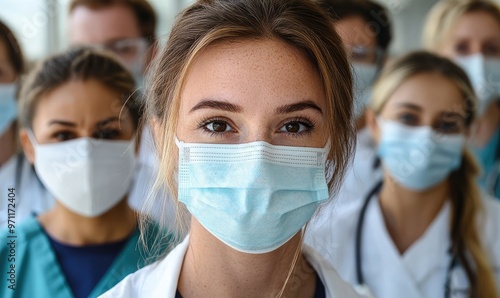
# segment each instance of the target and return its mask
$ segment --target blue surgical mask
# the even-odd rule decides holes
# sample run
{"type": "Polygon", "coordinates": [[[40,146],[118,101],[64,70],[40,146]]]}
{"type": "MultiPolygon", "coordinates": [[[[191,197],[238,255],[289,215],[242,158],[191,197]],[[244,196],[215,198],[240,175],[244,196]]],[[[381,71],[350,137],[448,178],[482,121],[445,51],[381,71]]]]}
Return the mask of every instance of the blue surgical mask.
{"type": "Polygon", "coordinates": [[[326,159],[328,152],[327,148],[276,146],[261,141],[243,144],[204,144],[186,143],[176,140],[179,151],[179,169],[178,180],[179,201],[185,204],[190,212],[208,232],[230,247],[240,252],[256,254],[270,252],[280,247],[298,233],[305,224],[309,221],[319,205],[329,198],[325,174],[326,159]]]}
{"type": "Polygon", "coordinates": [[[412,127],[396,122],[379,119],[378,123],[381,130],[381,138],[378,147],[378,153],[384,167],[391,177],[399,184],[411,190],[418,191],[424,191],[440,183],[446,179],[452,171],[458,168],[461,164],[465,140],[465,136],[461,134],[446,135],[437,133],[429,126],[412,127]]]}
{"type": "Polygon", "coordinates": [[[0,84],[0,136],[3,135],[17,117],[17,103],[15,98],[16,86],[15,82],[10,84],[0,84]]]}
{"type": "Polygon", "coordinates": [[[497,100],[500,96],[500,59],[496,58],[486,58],[480,54],[463,57],[455,58],[455,62],[463,68],[469,77],[473,86],[479,101],[478,104],[478,112],[480,116],[486,111],[492,101],[497,100]]]}
{"type": "Polygon", "coordinates": [[[354,118],[357,119],[363,114],[367,105],[371,98],[371,87],[374,81],[377,74],[377,67],[373,65],[357,63],[352,64],[353,71],[354,83],[354,118]]]}

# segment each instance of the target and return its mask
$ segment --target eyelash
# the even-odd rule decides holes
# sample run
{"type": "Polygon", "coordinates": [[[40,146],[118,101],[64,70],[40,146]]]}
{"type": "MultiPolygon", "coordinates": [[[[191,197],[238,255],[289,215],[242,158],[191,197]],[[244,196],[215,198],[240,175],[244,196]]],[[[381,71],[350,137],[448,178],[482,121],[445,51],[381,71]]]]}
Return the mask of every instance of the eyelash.
{"type": "Polygon", "coordinates": [[[207,125],[213,122],[217,122],[217,121],[226,123],[226,124],[232,128],[234,128],[234,124],[233,126],[228,119],[220,117],[207,117],[209,118],[205,118],[200,121],[198,121],[198,129],[202,129],[203,131],[204,132],[208,134],[212,137],[222,136],[228,133],[233,133],[231,132],[218,132],[212,131],[206,128],[207,125]]]}
{"type": "MultiPolygon", "coordinates": [[[[290,119],[288,119],[280,125],[280,130],[284,126],[288,124],[294,123],[298,123],[305,126],[306,130],[302,132],[295,133],[289,132],[279,132],[294,137],[302,137],[309,134],[313,131],[316,126],[316,122],[310,120],[304,117],[297,117],[290,119]]],[[[230,123],[228,119],[220,117],[208,117],[210,118],[205,118],[198,122],[197,128],[202,130],[211,136],[222,136],[229,133],[235,133],[231,131],[229,132],[215,132],[208,129],[205,127],[210,123],[219,121],[225,123],[229,126],[234,129],[234,125],[230,123]]]]}
{"type": "Polygon", "coordinates": [[[302,137],[311,134],[314,129],[316,126],[316,122],[310,120],[304,117],[294,117],[296,118],[289,119],[284,122],[280,126],[280,128],[288,124],[294,123],[298,123],[305,126],[306,130],[302,132],[295,133],[289,132],[282,132],[289,136],[294,137],[302,137]]]}

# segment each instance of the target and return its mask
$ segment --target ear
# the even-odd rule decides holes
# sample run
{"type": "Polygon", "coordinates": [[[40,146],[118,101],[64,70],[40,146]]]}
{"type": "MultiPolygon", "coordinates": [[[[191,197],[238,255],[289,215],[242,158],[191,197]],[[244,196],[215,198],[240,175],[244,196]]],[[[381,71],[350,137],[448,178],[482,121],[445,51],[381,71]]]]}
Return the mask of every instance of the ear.
{"type": "Polygon", "coordinates": [[[28,133],[26,129],[21,129],[19,133],[20,141],[25,155],[28,161],[33,165],[35,160],[35,152],[34,147],[28,135],[28,133]]]}
{"type": "Polygon", "coordinates": [[[368,109],[365,116],[366,118],[366,125],[369,130],[371,133],[372,137],[376,144],[380,143],[379,142],[380,136],[380,129],[377,122],[377,117],[373,111],[369,109],[368,109]]]}

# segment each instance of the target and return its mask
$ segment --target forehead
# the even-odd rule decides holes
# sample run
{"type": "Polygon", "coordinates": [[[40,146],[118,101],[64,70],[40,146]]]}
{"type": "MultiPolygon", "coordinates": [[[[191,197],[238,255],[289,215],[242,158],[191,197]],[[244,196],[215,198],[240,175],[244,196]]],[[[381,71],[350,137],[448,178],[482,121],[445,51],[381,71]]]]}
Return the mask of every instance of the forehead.
{"type": "Polygon", "coordinates": [[[366,20],[360,16],[350,16],[340,19],[334,23],[336,29],[342,40],[345,45],[355,46],[376,47],[376,35],[372,28],[368,24],[366,20]]]}
{"type": "Polygon", "coordinates": [[[264,110],[276,106],[295,102],[299,100],[312,100],[324,110],[325,101],[320,77],[316,69],[301,51],[281,41],[269,39],[261,40],[245,40],[215,44],[201,51],[194,60],[187,74],[181,97],[181,107],[191,107],[201,100],[209,98],[227,100],[252,110],[264,110]]]}
{"type": "Polygon", "coordinates": [[[97,81],[91,79],[86,81],[76,80],[67,82],[42,96],[38,103],[35,118],[41,121],[49,121],[55,118],[61,118],[79,123],[87,121],[92,121],[92,119],[100,120],[104,117],[117,116],[120,114],[122,103],[118,94],[97,81]]]}
{"type": "Polygon", "coordinates": [[[132,9],[124,5],[116,4],[111,6],[102,8],[92,9],[85,6],[78,6],[74,9],[69,18],[69,35],[71,44],[82,44],[105,43],[121,39],[141,37],[138,21],[132,9]]]}
{"type": "Polygon", "coordinates": [[[386,106],[394,108],[405,104],[412,104],[421,107],[422,111],[435,113],[454,112],[465,113],[464,106],[464,99],[460,89],[456,86],[454,82],[438,73],[420,73],[409,78],[400,85],[391,96],[386,106]]]}
{"type": "Polygon", "coordinates": [[[476,11],[474,12],[470,12],[463,15],[458,19],[454,27],[452,34],[455,39],[469,39],[481,41],[491,39],[500,39],[500,20],[496,19],[492,14],[485,11],[476,11]]]}

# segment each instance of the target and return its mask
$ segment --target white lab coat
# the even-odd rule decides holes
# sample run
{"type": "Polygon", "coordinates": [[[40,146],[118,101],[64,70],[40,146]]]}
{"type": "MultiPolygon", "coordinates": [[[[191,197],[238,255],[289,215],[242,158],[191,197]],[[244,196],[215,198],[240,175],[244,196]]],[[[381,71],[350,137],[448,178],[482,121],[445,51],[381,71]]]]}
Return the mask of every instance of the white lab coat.
{"type": "MultiPolygon", "coordinates": [[[[447,270],[451,258],[448,252],[451,243],[449,238],[450,232],[449,226],[451,203],[447,202],[424,234],[402,255],[397,250],[387,230],[377,196],[369,202],[363,227],[361,252],[362,258],[362,270],[366,284],[374,296],[380,298],[423,298],[444,297],[444,288],[447,270]]],[[[355,233],[361,207],[352,205],[347,208],[334,211],[330,210],[318,217],[313,219],[306,234],[305,242],[313,247],[335,267],[342,278],[352,284],[357,285],[355,263],[355,233]]],[[[497,288],[500,284],[500,203],[494,199],[484,197],[485,215],[479,226],[480,233],[497,281],[497,288]]],[[[451,285],[453,298],[469,297],[467,292],[468,282],[462,267],[458,266],[452,272],[451,285]]]]}
{"type": "Polygon", "coordinates": [[[382,178],[382,171],[380,166],[376,168],[374,167],[376,158],[376,146],[372,138],[371,132],[368,128],[364,128],[357,133],[356,148],[353,159],[346,172],[344,180],[337,193],[333,198],[328,201],[328,205],[335,208],[340,207],[345,207],[354,204],[360,204],[363,198],[382,178]]]}
{"type": "MultiPolygon", "coordinates": [[[[101,298],[110,298],[119,297],[123,298],[142,297],[159,297],[174,298],[176,293],[178,281],[182,265],[189,243],[189,236],[180,244],[164,259],[146,267],[128,276],[112,289],[101,296],[101,298]]],[[[303,250],[304,255],[323,282],[328,298],[370,297],[367,295],[361,296],[354,291],[348,284],[341,280],[335,270],[315,251],[306,245],[304,245],[303,250]]]]}
{"type": "Polygon", "coordinates": [[[20,170],[21,176],[20,181],[16,181],[17,163],[17,154],[6,162],[0,169],[0,188],[2,200],[0,202],[0,227],[6,227],[8,218],[8,209],[15,209],[15,223],[17,224],[35,214],[40,214],[51,208],[55,203],[53,196],[46,190],[38,179],[31,165],[26,158],[22,158],[20,170]],[[16,188],[15,193],[15,208],[9,208],[7,198],[8,188],[16,188]]]}

